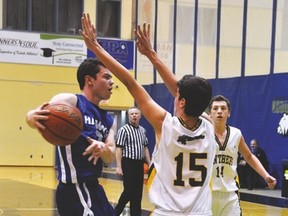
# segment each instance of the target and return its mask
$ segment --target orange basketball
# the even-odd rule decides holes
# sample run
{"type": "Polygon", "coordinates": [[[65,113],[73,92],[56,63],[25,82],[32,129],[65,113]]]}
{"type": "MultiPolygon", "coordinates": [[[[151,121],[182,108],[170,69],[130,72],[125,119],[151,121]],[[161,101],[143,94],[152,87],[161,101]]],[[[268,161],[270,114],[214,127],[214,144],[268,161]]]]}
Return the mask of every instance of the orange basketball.
{"type": "Polygon", "coordinates": [[[42,131],[42,135],[44,139],[50,143],[56,145],[63,146],[74,143],[80,135],[83,128],[83,118],[81,112],[75,107],[67,104],[63,104],[57,103],[59,104],[50,104],[42,109],[46,109],[51,111],[48,115],[48,120],[42,121],[46,128],[42,131]]]}

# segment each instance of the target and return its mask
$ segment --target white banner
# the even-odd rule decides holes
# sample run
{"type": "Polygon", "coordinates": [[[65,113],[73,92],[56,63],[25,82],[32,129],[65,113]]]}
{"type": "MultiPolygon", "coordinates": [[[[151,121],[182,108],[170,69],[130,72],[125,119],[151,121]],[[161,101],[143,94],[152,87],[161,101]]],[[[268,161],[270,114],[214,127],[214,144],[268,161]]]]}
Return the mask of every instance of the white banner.
{"type": "Polygon", "coordinates": [[[87,49],[84,40],[80,37],[72,36],[68,36],[47,34],[33,33],[29,33],[10,31],[0,31],[0,62],[5,62],[29,64],[52,65],[63,66],[67,66],[78,67],[81,62],[86,58],[87,54],[87,49]]]}

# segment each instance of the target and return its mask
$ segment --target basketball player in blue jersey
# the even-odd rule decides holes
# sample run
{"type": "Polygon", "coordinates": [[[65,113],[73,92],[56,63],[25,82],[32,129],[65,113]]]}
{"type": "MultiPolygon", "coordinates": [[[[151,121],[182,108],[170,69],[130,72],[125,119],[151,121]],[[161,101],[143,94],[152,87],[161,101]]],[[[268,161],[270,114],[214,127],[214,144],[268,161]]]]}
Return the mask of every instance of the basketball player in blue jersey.
{"type": "Polygon", "coordinates": [[[149,189],[149,197],[151,201],[155,206],[152,216],[193,215],[211,216],[211,195],[210,182],[212,174],[213,161],[215,153],[216,145],[213,125],[208,121],[200,116],[208,105],[211,98],[212,92],[211,86],[208,81],[202,78],[190,75],[186,75],[179,81],[174,83],[175,95],[174,106],[175,112],[173,116],[154,101],[145,90],[123,66],[104,50],[97,41],[96,30],[90,19],[89,15],[83,14],[82,21],[82,30],[80,30],[87,46],[97,57],[128,89],[145,117],[153,127],[155,132],[156,142],[150,166],[150,174],[147,185],[149,189]]]}
{"type": "MultiPolygon", "coordinates": [[[[211,112],[211,118],[204,113],[203,116],[211,121],[215,128],[215,133],[217,144],[216,154],[214,162],[212,185],[214,190],[212,198],[213,208],[213,215],[219,216],[240,215],[241,211],[239,202],[239,198],[237,194],[238,188],[235,180],[237,176],[236,170],[238,150],[249,161],[254,169],[264,178],[271,189],[276,185],[276,179],[268,174],[261,164],[251,153],[245,142],[240,130],[226,125],[227,119],[230,115],[230,103],[226,103],[226,98],[224,101],[223,97],[217,97],[211,100],[209,108],[211,112]],[[220,192],[224,192],[224,195],[221,196],[220,192]],[[218,196],[216,191],[220,191],[218,196]],[[219,114],[222,110],[223,115],[219,114]]],[[[142,30],[139,25],[137,32],[136,33],[138,41],[137,42],[138,50],[152,62],[172,94],[176,92],[175,88],[176,78],[174,74],[160,61],[156,53],[152,48],[150,40],[150,25],[144,24],[142,30]]]]}
{"type": "Polygon", "coordinates": [[[46,114],[50,111],[45,110],[45,106],[50,103],[64,102],[72,105],[78,108],[83,115],[84,127],[80,137],[75,142],[65,146],[57,146],[57,166],[59,183],[56,192],[56,202],[59,214],[63,216],[114,216],[115,212],[113,208],[109,203],[103,188],[99,183],[98,180],[102,172],[103,162],[110,163],[114,161],[115,157],[115,143],[114,139],[115,131],[115,125],[113,117],[104,110],[98,107],[101,100],[106,100],[110,98],[113,82],[111,73],[100,61],[93,59],[86,59],[80,65],[77,71],[77,80],[82,94],[62,93],[54,96],[50,101],[27,113],[27,122],[30,127],[40,131],[46,128],[41,122],[47,120],[46,114]]]}

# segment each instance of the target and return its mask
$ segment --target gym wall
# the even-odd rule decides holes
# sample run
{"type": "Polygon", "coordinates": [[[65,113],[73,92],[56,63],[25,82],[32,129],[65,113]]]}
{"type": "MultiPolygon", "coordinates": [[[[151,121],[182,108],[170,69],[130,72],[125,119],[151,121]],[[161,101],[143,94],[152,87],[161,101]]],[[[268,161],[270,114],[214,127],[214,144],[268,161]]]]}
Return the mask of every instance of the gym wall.
{"type": "MultiPolygon", "coordinates": [[[[260,146],[266,151],[270,164],[270,173],[274,175],[278,181],[277,187],[281,187],[282,175],[281,160],[288,157],[288,138],[287,134],[288,130],[288,98],[287,93],[288,89],[288,66],[287,62],[288,52],[287,40],[288,30],[288,2],[276,0],[260,1],[255,0],[243,1],[232,1],[228,0],[216,1],[177,1],[177,5],[172,1],[162,1],[150,5],[151,10],[145,13],[153,16],[143,16],[146,0],[139,7],[139,23],[150,19],[154,48],[179,79],[185,74],[191,74],[204,77],[210,80],[213,87],[213,95],[222,94],[231,100],[232,106],[232,115],[229,121],[231,125],[240,128],[249,147],[250,139],[257,138],[260,142],[260,146]]],[[[139,55],[137,63],[138,69],[137,73],[149,93],[164,107],[173,112],[173,100],[169,93],[163,94],[167,90],[161,79],[153,69],[145,57],[139,55]],[[147,70],[152,77],[143,81],[147,70]]],[[[154,139],[154,133],[150,132],[152,143],[154,139]]],[[[151,129],[148,123],[146,128],[151,129]]]]}
{"type": "MultiPolygon", "coordinates": [[[[175,1],[163,0],[154,1],[144,0],[121,0],[121,39],[134,39],[132,24],[150,23],[153,45],[160,57],[179,78],[186,74],[194,74],[211,80],[215,94],[221,93],[229,98],[232,102],[232,115],[229,123],[242,130],[247,143],[253,138],[259,138],[261,145],[266,151],[274,172],[279,176],[281,172],[279,162],[287,151],[288,137],[275,134],[275,128],[284,114],[288,112],[287,99],[288,67],[287,61],[288,53],[288,2],[283,0],[272,0],[262,1],[256,0],[242,1],[224,0],[220,1],[202,0],[179,0],[175,6],[175,1]],[[281,108],[275,113],[273,106],[281,108]]],[[[2,101],[1,112],[0,138],[1,150],[0,165],[54,165],[54,151],[51,147],[37,144],[43,141],[37,132],[27,128],[25,121],[25,115],[28,110],[49,99],[53,94],[64,91],[72,91],[79,92],[73,76],[76,68],[38,66],[0,63],[0,92],[2,101]]],[[[156,73],[148,60],[136,52],[135,75],[140,83],[167,109],[173,112],[173,104],[168,101],[170,96],[160,77],[156,73]]],[[[83,9],[91,14],[92,20],[96,20],[95,1],[86,0],[83,9]]],[[[133,103],[131,98],[122,106],[118,104],[122,101],[124,93],[120,92],[121,86],[112,97],[114,101],[119,90],[121,101],[115,101],[115,109],[123,109],[133,103]]],[[[152,138],[150,148],[153,149],[154,140],[152,138]]],[[[150,136],[153,138],[154,132],[150,130],[150,136]]]]}
{"type": "MultiPolygon", "coordinates": [[[[0,126],[0,165],[19,166],[54,166],[55,162],[54,160],[55,150],[54,146],[45,141],[37,131],[29,127],[26,122],[26,114],[30,109],[34,109],[44,102],[48,101],[56,94],[64,92],[75,93],[80,93],[76,77],[77,68],[73,67],[45,66],[18,64],[12,64],[0,63],[0,87],[1,108],[0,117],[1,121],[0,126]]],[[[119,110],[126,109],[133,105],[132,97],[125,88],[117,79],[113,78],[118,87],[113,89],[113,94],[110,100],[102,104],[102,107],[109,110],[119,110]]]]}

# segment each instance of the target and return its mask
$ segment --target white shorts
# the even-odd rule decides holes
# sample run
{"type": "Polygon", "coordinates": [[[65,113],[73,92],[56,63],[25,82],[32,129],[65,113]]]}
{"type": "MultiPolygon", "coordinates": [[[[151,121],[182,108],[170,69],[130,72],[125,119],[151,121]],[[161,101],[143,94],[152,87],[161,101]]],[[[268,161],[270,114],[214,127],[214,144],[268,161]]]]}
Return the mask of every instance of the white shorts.
{"type": "Polygon", "coordinates": [[[237,191],[229,192],[213,191],[212,194],[212,210],[213,216],[241,216],[240,199],[237,191]]]}

